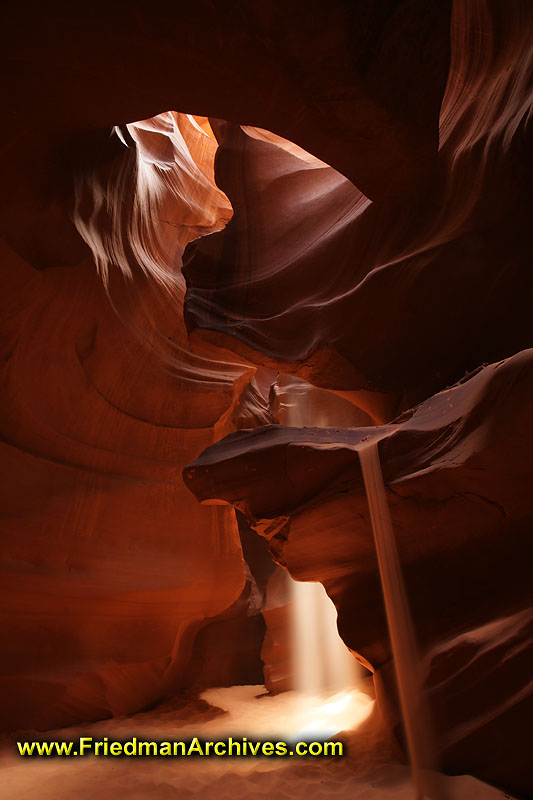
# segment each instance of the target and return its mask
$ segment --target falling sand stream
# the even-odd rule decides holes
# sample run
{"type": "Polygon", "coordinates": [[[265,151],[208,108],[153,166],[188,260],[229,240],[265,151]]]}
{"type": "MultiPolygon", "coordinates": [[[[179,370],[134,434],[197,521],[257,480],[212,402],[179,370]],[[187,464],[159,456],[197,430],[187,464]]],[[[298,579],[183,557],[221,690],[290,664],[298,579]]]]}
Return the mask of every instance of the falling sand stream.
{"type": "MultiPolygon", "coordinates": [[[[445,800],[444,786],[438,785],[438,775],[434,770],[436,761],[432,730],[425,696],[417,645],[381,471],[377,438],[362,442],[357,448],[369,507],[381,581],[406,742],[417,800],[445,800]]],[[[346,692],[357,685],[357,674],[348,662],[356,663],[337,633],[335,608],[320,584],[293,582],[294,641],[297,690],[304,695],[317,697],[327,689],[346,692]]],[[[282,422],[297,427],[311,426],[324,427],[337,423],[335,409],[326,408],[324,403],[311,403],[310,385],[293,377],[283,388],[286,418],[282,422]]]]}
{"type": "MultiPolygon", "coordinates": [[[[359,738],[360,751],[341,759],[207,758],[178,759],[152,758],[30,759],[21,759],[11,739],[0,743],[0,800],[70,800],[73,796],[80,800],[111,800],[126,796],[131,800],[166,800],[171,797],[228,800],[259,800],[264,797],[327,800],[413,800],[413,781],[407,767],[389,761],[388,742],[371,741],[369,746],[359,738]],[[375,761],[369,750],[378,749],[375,761]]],[[[171,698],[150,710],[46,733],[48,739],[88,736],[100,741],[105,735],[117,741],[139,736],[145,741],[199,738],[204,741],[222,740],[247,730],[255,739],[276,740],[282,730],[284,741],[321,741],[343,731],[352,730],[371,714],[374,701],[358,689],[357,663],[337,632],[335,608],[320,583],[295,582],[296,664],[298,691],[267,695],[262,685],[213,688],[203,692],[200,699],[171,698]]],[[[468,776],[449,777],[423,771],[431,762],[415,642],[385,495],[376,443],[363,442],[358,447],[371,512],[403,714],[418,799],[442,800],[445,789],[454,800],[503,800],[503,793],[468,776]],[[428,781],[439,779],[439,793],[428,781]]],[[[300,381],[291,397],[291,423],[302,426],[340,422],[340,415],[324,406],[320,414],[312,408],[300,381]]]]}
{"type": "Polygon", "coordinates": [[[373,440],[358,450],[370,513],[385,605],[401,710],[417,799],[443,800],[443,790],[436,785],[436,774],[426,771],[434,768],[435,752],[429,715],[424,696],[424,689],[412,619],[407,598],[386,495],[378,452],[378,440],[373,440]]]}

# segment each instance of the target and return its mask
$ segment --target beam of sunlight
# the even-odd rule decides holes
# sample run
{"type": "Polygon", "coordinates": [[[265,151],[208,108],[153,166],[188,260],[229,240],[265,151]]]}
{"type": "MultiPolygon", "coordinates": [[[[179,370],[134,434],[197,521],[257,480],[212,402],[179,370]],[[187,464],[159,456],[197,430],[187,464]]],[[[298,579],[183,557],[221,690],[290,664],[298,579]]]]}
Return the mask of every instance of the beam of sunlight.
{"type": "Polygon", "coordinates": [[[336,621],[338,613],[321,583],[295,581],[291,579],[292,609],[293,669],[297,701],[298,734],[330,736],[342,730],[352,729],[361,723],[369,714],[372,706],[372,700],[358,689],[360,670],[359,665],[338,634],[336,621]]]}

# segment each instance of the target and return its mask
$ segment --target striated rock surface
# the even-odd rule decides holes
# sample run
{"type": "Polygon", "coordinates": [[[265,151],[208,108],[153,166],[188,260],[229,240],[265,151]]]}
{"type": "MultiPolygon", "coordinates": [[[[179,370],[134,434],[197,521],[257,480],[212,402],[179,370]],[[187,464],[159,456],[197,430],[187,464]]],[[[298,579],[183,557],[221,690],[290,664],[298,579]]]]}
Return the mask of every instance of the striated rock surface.
{"type": "Polygon", "coordinates": [[[532,695],[527,665],[531,658],[530,532],[532,520],[529,467],[532,446],[531,401],[533,386],[533,351],[525,351],[505,361],[485,367],[469,379],[436,395],[388,426],[346,429],[292,428],[273,426],[234,433],[208,449],[183,473],[187,484],[201,500],[231,503],[247,516],[253,527],[267,539],[273,556],[300,580],[321,580],[337,607],[339,631],[346,643],[376,674],[378,700],[393,727],[398,724],[385,619],[375,553],[357,451],[368,439],[377,437],[394,528],[418,638],[425,658],[431,701],[445,766],[456,771],[476,769],[476,774],[523,792],[528,785],[527,725],[531,715],[532,695]],[[499,742],[499,760],[490,757],[489,735],[499,742]]]}
{"type": "MultiPolygon", "coordinates": [[[[307,149],[349,177],[371,197],[399,197],[423,183],[434,166],[438,137],[438,115],[448,71],[450,3],[446,0],[431,8],[422,0],[389,0],[383,4],[362,0],[351,3],[335,0],[325,6],[300,0],[291,3],[236,0],[229,7],[208,1],[148,4],[135,0],[127,7],[96,2],[87,6],[53,0],[45,10],[34,0],[23,5],[8,0],[2,36],[2,57],[11,77],[5,88],[5,107],[10,110],[9,127],[3,131],[10,153],[18,154],[36,140],[31,122],[38,119],[43,135],[36,158],[54,161],[57,174],[65,147],[80,135],[154,116],[171,108],[268,129],[307,149]]],[[[34,180],[25,200],[44,199],[53,171],[44,168],[35,180],[35,164],[21,166],[34,180]]],[[[22,200],[27,188],[23,180],[15,200],[22,200]]],[[[3,164],[5,170],[17,190],[10,164],[3,164]]],[[[23,246],[19,227],[9,232],[23,246]]]]}
{"type": "Polygon", "coordinates": [[[76,223],[92,249],[104,283],[89,259],[71,267],[37,271],[2,244],[2,379],[1,417],[2,601],[1,728],[46,728],[138,710],[181,685],[196,632],[209,619],[226,610],[239,598],[245,585],[245,566],[233,511],[201,508],[182,484],[180,470],[197,452],[231,429],[238,396],[252,372],[245,367],[194,356],[188,345],[180,312],[184,286],[179,271],[180,254],[186,242],[201,229],[213,230],[232,214],[226,199],[211,182],[215,143],[192,118],[169,114],[128,128],[138,144],[137,152],[123,148],[120,158],[78,179],[76,223]],[[161,271],[162,289],[142,279],[151,263],[161,271]]]}
{"type": "Polygon", "coordinates": [[[357,455],[364,437],[377,437],[446,770],[472,773],[530,796],[526,726],[532,716],[528,683],[531,430],[531,325],[530,234],[531,4],[525,0],[302,2],[173,3],[81,4],[7,2],[0,49],[4,76],[0,207],[2,551],[2,728],[45,728],[137,711],[180,687],[256,679],[265,621],[269,631],[262,650],[269,687],[284,686],[288,649],[274,615],[285,606],[261,541],[296,578],[321,580],[338,607],[340,634],[375,675],[379,708],[389,727],[401,735],[380,588],[357,455]],[[181,471],[204,451],[185,478],[200,499],[241,509],[247,520],[225,507],[202,508],[182,483],[181,471]]]}
{"type": "Polygon", "coordinates": [[[323,164],[266,133],[232,124],[218,124],[217,182],[229,197],[236,214],[224,230],[190,244],[184,258],[188,288],[185,310],[193,341],[211,351],[217,346],[230,349],[253,362],[275,367],[335,390],[367,390],[393,396],[404,409],[461,378],[469,370],[512,354],[531,345],[532,286],[529,271],[532,255],[529,231],[532,208],[529,188],[531,161],[531,6],[520,1],[503,4],[477,0],[454,4],[451,26],[451,65],[441,110],[438,164],[425,188],[394,203],[365,195],[365,187],[355,176],[343,177],[334,160],[323,164]]]}

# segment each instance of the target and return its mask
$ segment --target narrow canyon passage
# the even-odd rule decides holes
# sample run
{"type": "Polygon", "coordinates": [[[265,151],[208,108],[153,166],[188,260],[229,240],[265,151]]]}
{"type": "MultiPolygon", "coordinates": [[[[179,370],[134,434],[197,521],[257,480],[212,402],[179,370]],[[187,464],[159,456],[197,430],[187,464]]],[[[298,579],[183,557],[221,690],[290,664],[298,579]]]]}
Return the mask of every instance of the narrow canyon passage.
{"type": "Polygon", "coordinates": [[[533,604],[531,595],[533,332],[531,137],[533,90],[533,7],[528,0],[359,0],[171,3],[85,4],[6,1],[3,8],[0,239],[0,800],[227,798],[406,800],[526,800],[533,796],[531,757],[533,604]],[[18,745],[80,739],[107,741],[271,741],[275,752],[241,757],[153,755],[23,756],[18,745]],[[295,752],[303,741],[330,754],[295,752]]]}

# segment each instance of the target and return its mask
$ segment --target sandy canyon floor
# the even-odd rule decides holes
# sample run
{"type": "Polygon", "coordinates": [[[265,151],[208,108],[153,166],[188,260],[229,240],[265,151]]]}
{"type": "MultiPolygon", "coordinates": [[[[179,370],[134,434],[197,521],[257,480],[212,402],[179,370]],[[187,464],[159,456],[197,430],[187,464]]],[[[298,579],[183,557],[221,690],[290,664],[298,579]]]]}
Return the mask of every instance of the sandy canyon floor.
{"type": "MultiPolygon", "coordinates": [[[[254,798],[322,800],[333,797],[343,800],[413,800],[415,795],[409,769],[397,761],[389,743],[369,724],[375,704],[367,695],[355,691],[320,703],[304,703],[291,692],[275,696],[266,695],[261,685],[207,690],[199,700],[174,700],[145,713],[41,734],[25,732],[3,742],[0,759],[0,800],[94,800],[119,800],[174,800],[184,798],[226,799],[254,798]],[[134,736],[144,740],[184,740],[197,736],[205,741],[246,736],[250,739],[323,740],[341,727],[345,730],[355,718],[358,727],[348,734],[348,752],[341,758],[148,758],[20,758],[15,748],[15,739],[67,739],[90,735],[95,739],[126,740],[134,736]]],[[[504,800],[508,795],[469,776],[450,777],[438,776],[439,790],[445,800],[504,800]]]]}

